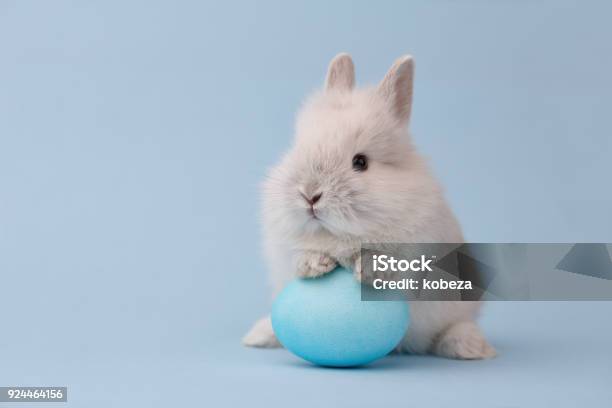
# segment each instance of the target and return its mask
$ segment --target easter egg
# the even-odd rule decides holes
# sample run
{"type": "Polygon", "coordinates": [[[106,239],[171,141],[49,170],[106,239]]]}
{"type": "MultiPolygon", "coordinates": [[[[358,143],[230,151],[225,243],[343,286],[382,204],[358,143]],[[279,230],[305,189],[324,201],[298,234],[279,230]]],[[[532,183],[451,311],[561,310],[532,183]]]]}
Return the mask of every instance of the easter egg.
{"type": "Polygon", "coordinates": [[[395,348],[404,336],[409,322],[408,303],[401,301],[361,301],[361,290],[375,290],[360,284],[354,277],[350,270],[340,267],[327,274],[317,278],[298,279],[287,285],[274,301],[271,316],[273,328],[277,338],[283,346],[296,355],[312,363],[323,366],[345,367],[363,365],[383,357],[395,348]]]}

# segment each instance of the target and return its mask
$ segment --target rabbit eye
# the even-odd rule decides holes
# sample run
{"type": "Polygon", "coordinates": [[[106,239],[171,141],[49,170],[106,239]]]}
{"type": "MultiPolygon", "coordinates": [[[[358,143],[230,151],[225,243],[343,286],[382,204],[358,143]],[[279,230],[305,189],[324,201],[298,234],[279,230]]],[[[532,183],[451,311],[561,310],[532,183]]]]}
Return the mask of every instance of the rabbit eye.
{"type": "Polygon", "coordinates": [[[367,170],[368,164],[368,159],[365,155],[361,154],[357,154],[353,157],[352,162],[352,166],[355,171],[363,172],[363,171],[367,170]]]}

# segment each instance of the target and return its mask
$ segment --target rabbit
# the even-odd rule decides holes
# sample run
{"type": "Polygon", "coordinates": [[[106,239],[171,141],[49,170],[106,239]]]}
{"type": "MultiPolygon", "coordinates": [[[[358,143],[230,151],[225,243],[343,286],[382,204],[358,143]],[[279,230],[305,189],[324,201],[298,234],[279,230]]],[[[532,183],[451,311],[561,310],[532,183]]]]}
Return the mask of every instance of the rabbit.
{"type": "MultiPolygon", "coordinates": [[[[332,271],[338,264],[354,270],[356,279],[361,280],[360,245],[365,242],[459,243],[464,241],[460,226],[445,200],[442,190],[412,143],[408,128],[412,105],[414,65],[412,56],[403,56],[396,61],[378,86],[355,90],[354,64],[349,54],[343,53],[336,56],[329,65],[324,88],[307,99],[297,117],[293,147],[270,172],[263,186],[263,247],[269,266],[274,296],[294,277],[316,277],[332,271]]],[[[495,350],[484,337],[475,321],[480,308],[480,302],[440,301],[415,301],[410,304],[410,328],[397,348],[398,352],[422,354],[429,353],[456,359],[484,359],[495,356],[495,350]]],[[[243,339],[243,345],[255,347],[280,347],[268,316],[256,322],[243,339]]]]}

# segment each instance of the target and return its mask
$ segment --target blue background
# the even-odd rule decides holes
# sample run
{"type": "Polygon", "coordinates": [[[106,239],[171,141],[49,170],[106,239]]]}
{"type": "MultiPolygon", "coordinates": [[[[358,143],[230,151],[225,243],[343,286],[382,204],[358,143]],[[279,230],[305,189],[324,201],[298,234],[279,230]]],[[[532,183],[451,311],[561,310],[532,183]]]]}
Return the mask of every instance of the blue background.
{"type": "Polygon", "coordinates": [[[590,1],[288,2],[232,2],[16,1],[0,1],[0,385],[68,385],[71,407],[233,405],[360,406],[384,403],[421,406],[543,407],[606,406],[612,398],[610,303],[498,303],[487,306],[482,324],[501,356],[485,362],[459,362],[430,357],[391,357],[363,370],[318,369],[304,364],[285,351],[244,350],[238,342],[253,320],[267,312],[269,304],[258,229],[259,181],[290,143],[294,114],[304,96],[322,83],[328,62],[340,50],[354,56],[359,83],[375,83],[401,53],[414,54],[417,67],[412,127],[417,145],[431,161],[470,240],[500,242],[612,242],[612,221],[610,93],[612,89],[611,5],[590,1]]]}

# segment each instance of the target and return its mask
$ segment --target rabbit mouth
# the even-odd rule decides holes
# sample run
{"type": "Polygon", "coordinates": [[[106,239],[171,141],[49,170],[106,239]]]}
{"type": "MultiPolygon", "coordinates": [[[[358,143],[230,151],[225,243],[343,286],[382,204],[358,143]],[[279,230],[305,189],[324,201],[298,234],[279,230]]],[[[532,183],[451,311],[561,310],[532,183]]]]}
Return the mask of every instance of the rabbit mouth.
{"type": "Polygon", "coordinates": [[[320,220],[317,215],[316,209],[315,209],[312,207],[311,207],[307,209],[307,212],[310,218],[314,220],[320,220]]]}
{"type": "Polygon", "coordinates": [[[323,216],[320,209],[314,208],[307,208],[304,220],[304,226],[307,231],[313,231],[328,230],[329,226],[323,216]]]}

